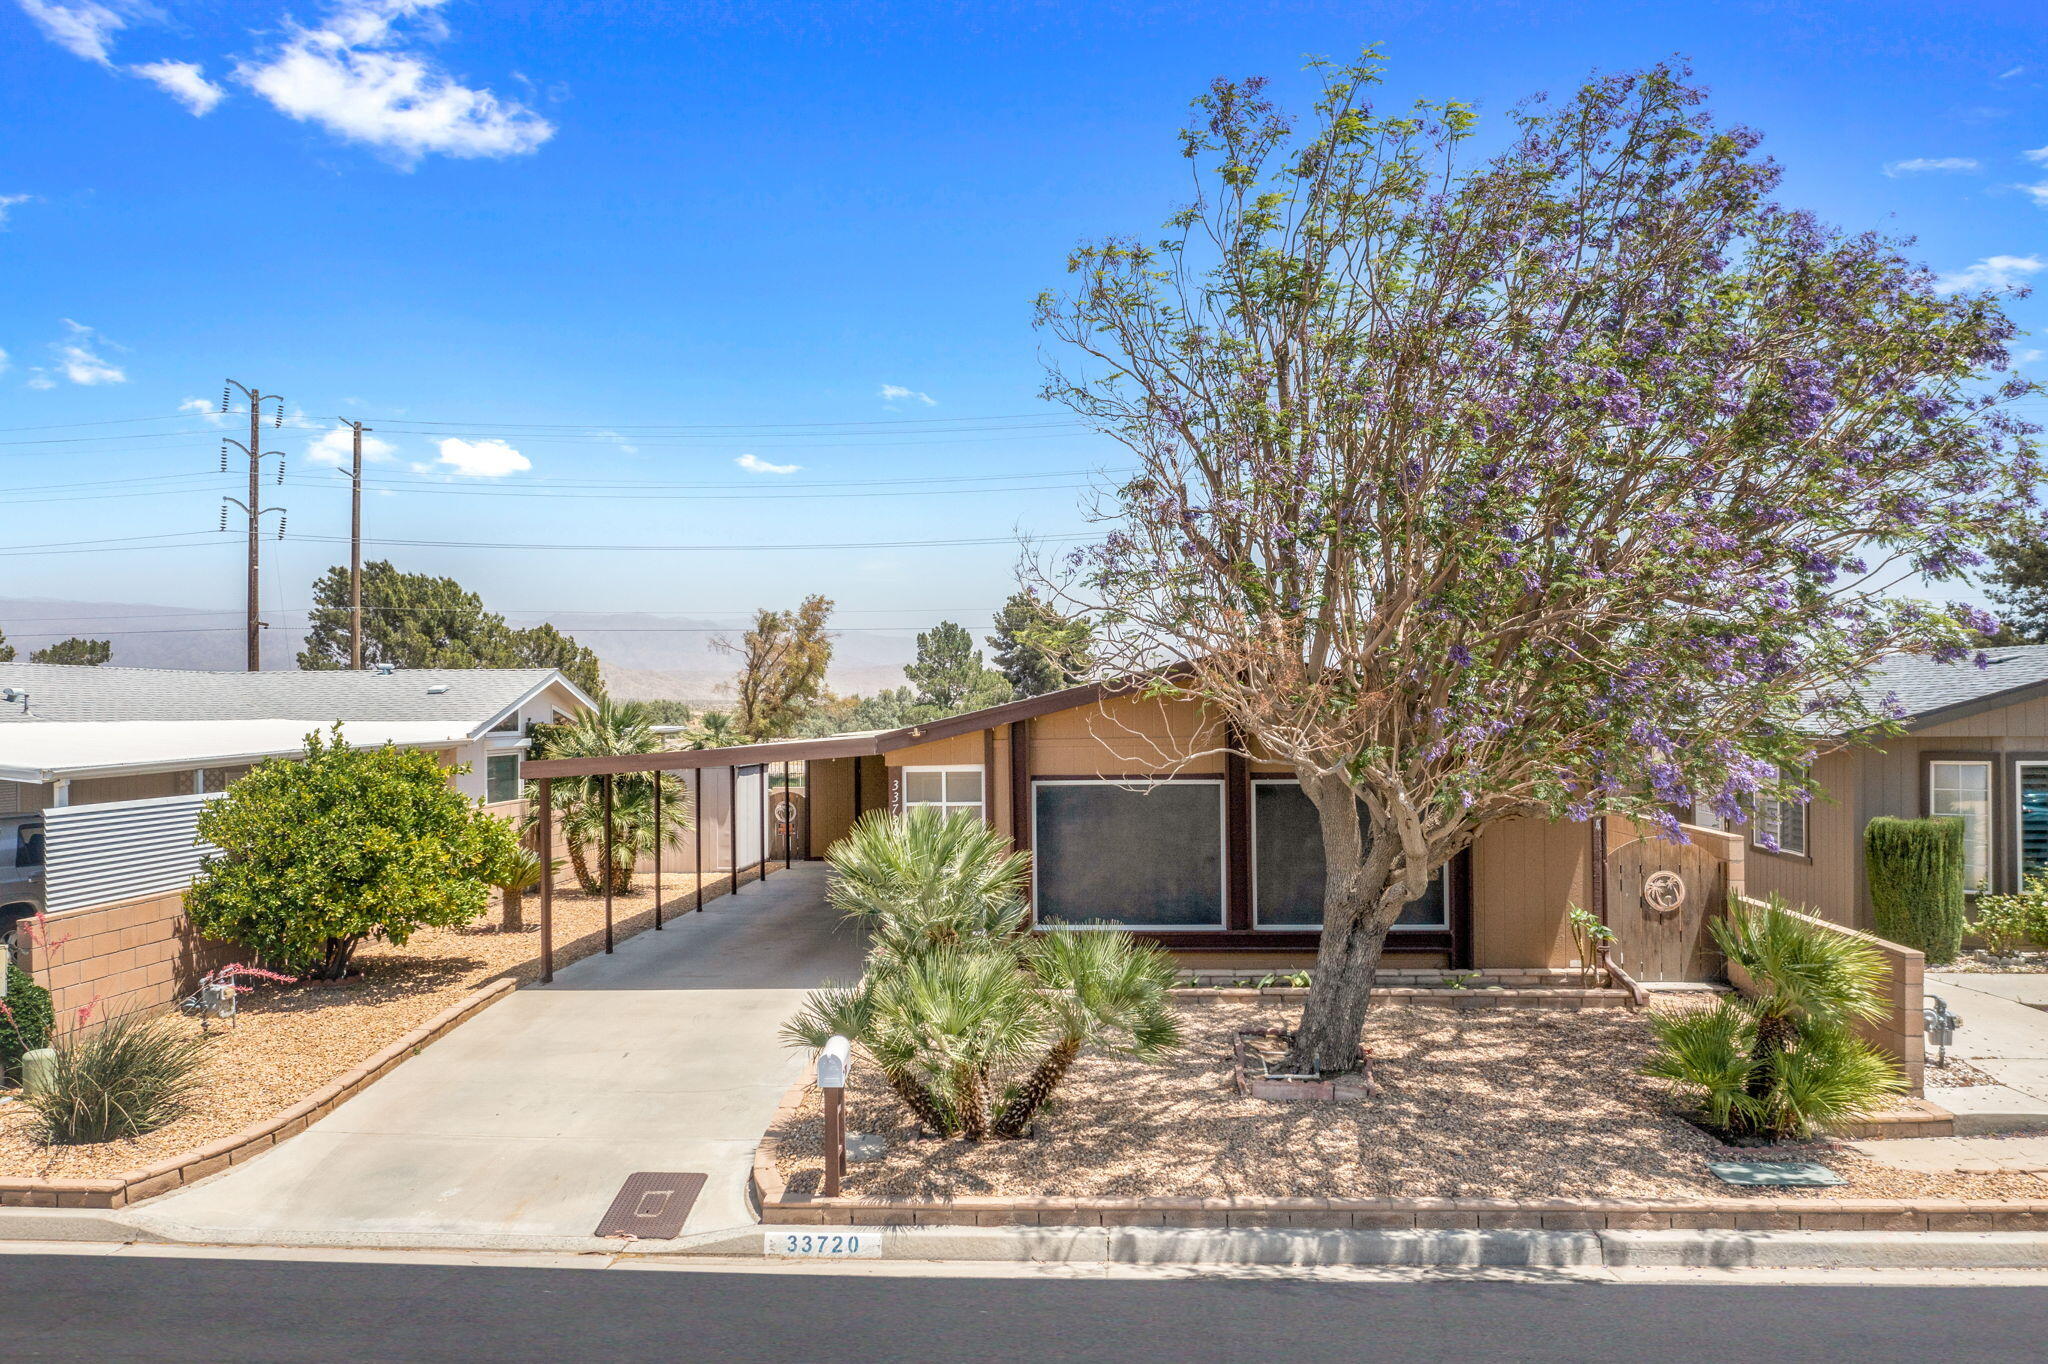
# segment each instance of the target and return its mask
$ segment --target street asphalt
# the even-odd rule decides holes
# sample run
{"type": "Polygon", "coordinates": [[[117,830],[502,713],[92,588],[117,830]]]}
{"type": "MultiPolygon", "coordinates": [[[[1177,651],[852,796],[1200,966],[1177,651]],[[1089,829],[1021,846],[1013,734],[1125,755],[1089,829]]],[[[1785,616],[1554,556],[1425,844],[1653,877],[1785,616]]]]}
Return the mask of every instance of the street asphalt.
{"type": "Polygon", "coordinates": [[[2041,1358],[2048,1287],[1867,1284],[1635,1283],[1428,1278],[1405,1282],[1337,1281],[1310,1273],[1117,1276],[777,1273],[711,1268],[602,1272],[602,1256],[587,1268],[256,1258],[251,1256],[22,1253],[5,1256],[6,1309],[0,1356],[10,1360],[405,1361],[652,1359],[691,1361],[1128,1361],[1367,1360],[1659,1361],[1798,1360],[2009,1362],[2041,1358]]]}

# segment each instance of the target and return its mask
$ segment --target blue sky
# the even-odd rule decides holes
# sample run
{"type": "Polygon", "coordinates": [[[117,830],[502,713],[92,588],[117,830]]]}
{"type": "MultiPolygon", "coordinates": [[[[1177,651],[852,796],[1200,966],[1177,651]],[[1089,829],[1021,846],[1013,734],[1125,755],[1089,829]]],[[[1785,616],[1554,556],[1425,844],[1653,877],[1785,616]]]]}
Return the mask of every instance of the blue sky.
{"type": "MultiPolygon", "coordinates": [[[[218,606],[239,603],[241,537],[218,535],[217,430],[185,402],[217,403],[224,375],[283,394],[309,428],[282,429],[290,539],[267,545],[270,607],[304,607],[309,584],[348,529],[344,481],[308,454],[336,415],[362,416],[392,448],[371,468],[370,537],[511,544],[787,545],[787,550],[687,552],[370,545],[406,567],[454,574],[502,608],[638,609],[721,616],[823,590],[863,629],[983,617],[1009,590],[1018,529],[1056,536],[1081,530],[1073,471],[1120,463],[1116,452],[1043,403],[1030,305],[1081,236],[1154,229],[1184,190],[1174,136],[1190,98],[1215,75],[1269,74],[1289,102],[1306,104],[1301,56],[1385,44],[1388,101],[1462,97],[1495,114],[1520,96],[1680,52],[1692,59],[1720,114],[1758,127],[1789,172],[1783,196],[1841,224],[1915,235],[1936,269],[2048,282],[2048,150],[2048,67],[2048,25],[2038,4],[718,4],[349,1],[323,6],[0,0],[0,350],[0,593],[218,606]],[[177,537],[145,548],[32,549],[137,536],[177,537]],[[965,538],[992,544],[883,548],[814,547],[965,538]]],[[[2048,332],[2048,306],[2015,303],[2024,325],[2048,332]]]]}

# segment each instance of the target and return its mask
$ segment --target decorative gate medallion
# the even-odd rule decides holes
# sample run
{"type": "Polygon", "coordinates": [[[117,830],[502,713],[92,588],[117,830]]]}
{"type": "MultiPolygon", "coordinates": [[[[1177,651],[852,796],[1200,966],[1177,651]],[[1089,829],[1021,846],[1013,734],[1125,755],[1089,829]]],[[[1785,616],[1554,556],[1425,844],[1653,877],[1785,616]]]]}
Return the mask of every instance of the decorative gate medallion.
{"type": "Polygon", "coordinates": [[[1673,914],[1683,907],[1687,898],[1687,888],[1683,877],[1676,871],[1665,869],[1652,872],[1644,881],[1640,895],[1646,907],[1659,914],[1673,914]]]}

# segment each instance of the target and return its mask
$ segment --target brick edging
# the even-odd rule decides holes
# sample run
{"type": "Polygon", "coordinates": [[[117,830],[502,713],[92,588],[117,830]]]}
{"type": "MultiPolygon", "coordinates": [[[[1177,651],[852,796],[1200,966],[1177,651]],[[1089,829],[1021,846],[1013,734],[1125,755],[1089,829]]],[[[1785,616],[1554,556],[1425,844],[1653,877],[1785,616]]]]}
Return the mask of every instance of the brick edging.
{"type": "MultiPolygon", "coordinates": [[[[1517,1008],[1539,1010],[1574,1010],[1630,1007],[1633,1001],[1629,992],[1618,988],[1486,986],[1463,989],[1440,987],[1392,986],[1372,989],[1373,1002],[1394,1006],[1464,1009],[1517,1008]]],[[[1298,1003],[1307,1000],[1308,988],[1287,986],[1245,987],[1183,985],[1170,988],[1167,995],[1176,1002],[1199,1003],[1221,1002],[1242,1003],[1269,1002],[1298,1003]]]]}
{"type": "Polygon", "coordinates": [[[302,1131],[417,1052],[517,988],[519,981],[505,977],[473,992],[281,1112],[226,1137],[147,1166],[104,1179],[45,1179],[0,1177],[0,1206],[114,1209],[182,1187],[247,1160],[302,1131]]]}
{"type": "MultiPolygon", "coordinates": [[[[1689,1200],[1613,1199],[1534,1199],[1148,1198],[964,1197],[942,1200],[891,1200],[791,1197],[775,1161],[779,1142],[765,1135],[755,1154],[748,1190],[763,1223],[773,1225],[1122,1226],[1394,1229],[1526,1229],[1617,1230],[1670,1229],[1888,1231],[2048,1231],[2048,1185],[2041,1200],[1729,1198],[1689,1200]]],[[[800,1109],[814,1072],[790,1088],[778,1105],[769,1129],[800,1109]]]]}

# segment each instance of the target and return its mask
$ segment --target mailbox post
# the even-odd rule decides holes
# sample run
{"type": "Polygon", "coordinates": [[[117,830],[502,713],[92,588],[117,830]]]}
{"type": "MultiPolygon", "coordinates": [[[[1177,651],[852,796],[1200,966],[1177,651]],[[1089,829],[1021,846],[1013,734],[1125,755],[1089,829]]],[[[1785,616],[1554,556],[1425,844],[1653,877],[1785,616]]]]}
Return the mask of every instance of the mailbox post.
{"type": "Polygon", "coordinates": [[[821,1050],[816,1062],[817,1080],[822,1095],[824,1124],[824,1171],[821,1195],[828,1198],[840,1197],[846,1155],[844,1100],[844,1092],[850,1061],[850,1042],[845,1036],[834,1035],[821,1050]]]}

